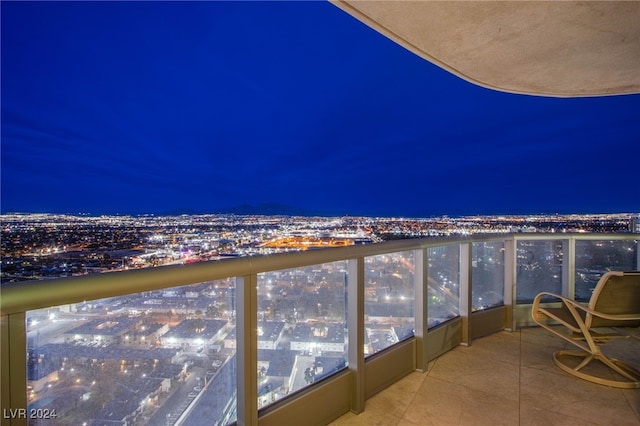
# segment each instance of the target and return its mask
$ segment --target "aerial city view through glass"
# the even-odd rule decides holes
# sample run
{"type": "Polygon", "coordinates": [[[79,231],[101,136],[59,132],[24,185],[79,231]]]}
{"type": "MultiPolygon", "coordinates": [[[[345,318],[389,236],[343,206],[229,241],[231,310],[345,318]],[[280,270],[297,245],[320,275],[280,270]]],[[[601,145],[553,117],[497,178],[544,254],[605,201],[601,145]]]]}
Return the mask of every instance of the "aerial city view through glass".
{"type": "MultiPolygon", "coordinates": [[[[198,424],[214,417],[220,425],[236,419],[236,280],[232,278],[35,310],[27,313],[28,376],[29,408],[51,410],[64,418],[63,424],[109,424],[126,420],[139,424],[198,424]]],[[[227,258],[313,250],[376,243],[400,239],[514,233],[637,233],[637,214],[556,216],[433,218],[305,217],[245,215],[105,216],[38,214],[3,214],[2,219],[2,285],[19,285],[23,281],[42,280],[209,261],[214,262],[227,258]]],[[[348,338],[347,315],[349,269],[346,260],[307,267],[257,274],[258,408],[265,407],[348,366],[348,338]]],[[[414,335],[414,251],[408,251],[365,257],[365,353],[366,358],[414,335]]],[[[459,315],[460,252],[455,244],[428,249],[428,327],[433,327],[459,315]]],[[[563,249],[560,241],[518,241],[518,301],[529,302],[541,290],[559,290],[563,249]]],[[[578,242],[576,296],[586,301],[603,268],[633,269],[638,255],[636,241],[595,241],[578,242]]],[[[481,310],[504,304],[504,242],[473,243],[473,310],[481,310]]]]}

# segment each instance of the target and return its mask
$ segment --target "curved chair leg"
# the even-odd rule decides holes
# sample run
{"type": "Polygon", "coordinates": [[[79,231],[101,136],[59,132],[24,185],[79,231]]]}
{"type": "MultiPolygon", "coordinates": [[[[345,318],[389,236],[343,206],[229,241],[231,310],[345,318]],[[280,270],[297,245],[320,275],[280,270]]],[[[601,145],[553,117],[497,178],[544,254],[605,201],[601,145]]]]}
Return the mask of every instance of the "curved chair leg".
{"type": "Polygon", "coordinates": [[[593,354],[586,352],[580,351],[563,350],[554,353],[554,364],[564,371],[579,378],[596,383],[617,388],[634,389],[640,388],[640,371],[633,367],[619,360],[607,357],[602,354],[593,354]],[[628,380],[619,380],[607,379],[586,373],[580,370],[594,360],[598,360],[617,373],[628,380]],[[566,356],[584,358],[576,367],[571,367],[561,360],[566,356]]]}

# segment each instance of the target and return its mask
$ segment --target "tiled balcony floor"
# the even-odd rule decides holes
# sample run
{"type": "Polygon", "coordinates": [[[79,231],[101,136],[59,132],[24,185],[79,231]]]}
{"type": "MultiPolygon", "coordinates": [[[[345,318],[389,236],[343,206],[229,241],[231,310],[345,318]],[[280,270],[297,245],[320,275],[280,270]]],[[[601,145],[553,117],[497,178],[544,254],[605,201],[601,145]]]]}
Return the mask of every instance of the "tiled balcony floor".
{"type": "MultiPolygon", "coordinates": [[[[334,426],[359,425],[437,426],[450,425],[546,425],[633,425],[640,426],[640,389],[625,390],[599,385],[571,376],[553,365],[552,352],[564,348],[569,348],[570,344],[540,328],[527,328],[511,332],[506,331],[475,340],[470,347],[460,346],[431,362],[426,373],[413,373],[366,401],[364,412],[358,415],[349,412],[330,425],[334,426]]],[[[621,358],[640,369],[640,342],[626,340],[619,342],[627,351],[621,358]]]]}

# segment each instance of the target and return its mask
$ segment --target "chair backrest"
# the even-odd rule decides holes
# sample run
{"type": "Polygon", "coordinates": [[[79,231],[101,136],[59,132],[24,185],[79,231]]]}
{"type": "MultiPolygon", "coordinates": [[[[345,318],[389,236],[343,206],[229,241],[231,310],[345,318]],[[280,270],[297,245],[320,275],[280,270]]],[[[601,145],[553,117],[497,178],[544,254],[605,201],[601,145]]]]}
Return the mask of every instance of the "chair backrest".
{"type": "MultiPolygon", "coordinates": [[[[589,308],[597,312],[613,315],[631,315],[640,316],[640,271],[623,272],[619,271],[614,271],[604,274],[594,289],[592,296],[589,303],[589,308]]],[[[597,317],[588,314],[585,320],[587,327],[635,327],[640,326],[640,320],[610,320],[597,317]]]]}

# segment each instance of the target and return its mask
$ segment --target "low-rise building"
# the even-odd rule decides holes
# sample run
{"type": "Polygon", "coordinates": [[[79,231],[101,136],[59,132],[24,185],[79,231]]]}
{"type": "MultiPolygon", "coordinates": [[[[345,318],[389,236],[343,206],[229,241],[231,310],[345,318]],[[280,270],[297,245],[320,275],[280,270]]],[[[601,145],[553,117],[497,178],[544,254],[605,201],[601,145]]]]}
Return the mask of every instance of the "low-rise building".
{"type": "Polygon", "coordinates": [[[258,349],[277,349],[278,344],[283,334],[285,322],[283,321],[266,321],[258,323],[258,328],[257,332],[258,336],[258,349]]]}
{"type": "Polygon", "coordinates": [[[159,343],[162,336],[169,331],[169,324],[151,323],[143,322],[134,327],[134,328],[124,335],[121,343],[125,344],[140,345],[155,345],[159,343]]]}
{"type": "Polygon", "coordinates": [[[208,319],[186,319],[161,337],[161,342],[164,347],[180,347],[185,349],[192,348],[203,348],[223,341],[224,337],[228,330],[228,322],[224,320],[208,319]]]}
{"type": "Polygon", "coordinates": [[[52,383],[58,380],[59,375],[57,366],[50,362],[41,362],[44,360],[41,359],[37,360],[30,360],[27,367],[27,384],[30,389],[35,392],[39,392],[44,389],[47,384],[52,383]]]}
{"type": "Polygon", "coordinates": [[[288,394],[292,388],[295,377],[295,366],[297,357],[294,352],[282,350],[258,350],[258,373],[260,380],[258,388],[258,404],[259,408],[281,398],[284,395],[288,394]]]}
{"type": "Polygon", "coordinates": [[[67,341],[93,341],[105,344],[122,343],[124,335],[142,323],[141,318],[132,318],[124,316],[116,317],[115,316],[104,319],[97,319],[91,320],[66,332],[65,337],[67,341]]]}
{"type": "Polygon", "coordinates": [[[311,324],[297,324],[291,337],[291,351],[326,352],[337,352],[341,353],[345,351],[345,331],[344,324],[338,323],[315,323],[311,324]]]}

